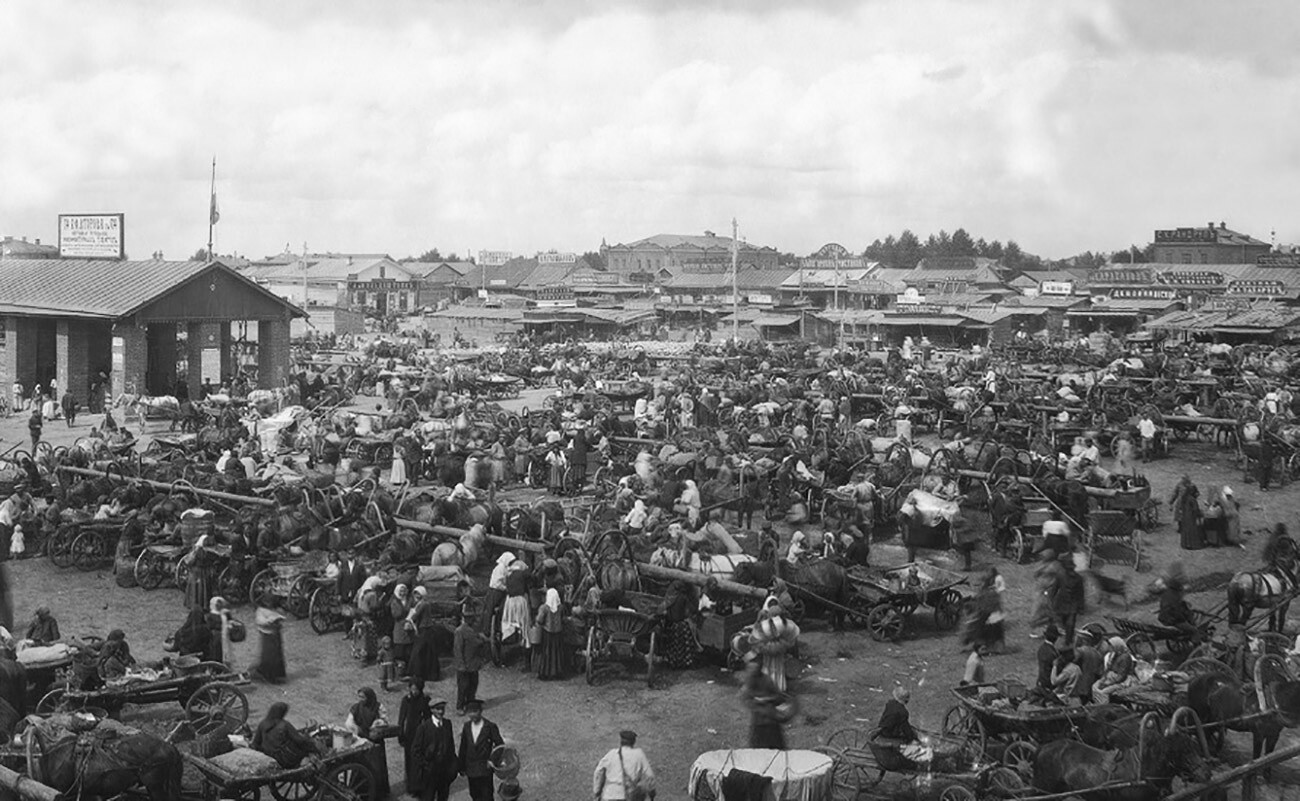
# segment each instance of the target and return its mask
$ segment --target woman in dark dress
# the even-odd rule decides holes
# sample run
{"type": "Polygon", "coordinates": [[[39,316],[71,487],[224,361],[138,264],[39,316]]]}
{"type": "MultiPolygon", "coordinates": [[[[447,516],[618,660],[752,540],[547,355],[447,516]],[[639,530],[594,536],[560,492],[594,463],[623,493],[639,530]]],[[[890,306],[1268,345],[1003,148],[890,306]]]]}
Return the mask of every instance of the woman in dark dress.
{"type": "Polygon", "coordinates": [[[1199,502],[1199,490],[1186,474],[1176,487],[1171,498],[1171,504],[1180,534],[1180,544],[1183,549],[1192,550],[1201,549],[1206,545],[1202,528],[1202,513],[1199,502]]]}
{"type": "Polygon", "coordinates": [[[282,682],[287,675],[283,644],[282,624],[285,617],[273,608],[273,599],[269,596],[264,596],[260,602],[255,614],[255,626],[259,635],[260,649],[259,660],[253,669],[253,673],[262,679],[274,684],[282,682]]]}
{"type": "Polygon", "coordinates": [[[697,610],[698,603],[693,586],[682,580],[676,580],[669,587],[663,602],[666,659],[670,667],[677,669],[690,668],[694,663],[697,653],[697,643],[690,621],[697,610]]]}
{"type": "Polygon", "coordinates": [[[751,722],[748,748],[767,749],[785,750],[787,746],[782,724],[784,716],[782,712],[783,695],[761,669],[757,662],[751,662],[747,664],[745,680],[741,692],[742,699],[750,710],[751,722]]]}
{"type": "Polygon", "coordinates": [[[546,590],[546,599],[537,613],[536,624],[541,630],[541,640],[536,659],[537,677],[542,680],[563,679],[567,670],[567,661],[564,648],[564,614],[558,589],[551,588],[546,590]]]}
{"type": "Polygon", "coordinates": [[[398,727],[398,740],[403,749],[406,792],[411,795],[418,795],[421,789],[419,778],[421,774],[418,759],[414,754],[412,747],[415,735],[421,723],[431,717],[428,700],[424,692],[424,681],[416,677],[407,678],[408,686],[407,693],[402,697],[399,708],[398,727]]]}
{"type": "Polygon", "coordinates": [[[207,612],[203,609],[195,608],[190,610],[186,620],[173,636],[173,647],[176,652],[183,655],[198,654],[201,659],[207,659],[210,650],[211,634],[207,618],[207,612]]]}
{"type": "Polygon", "coordinates": [[[386,724],[384,711],[373,688],[363,687],[357,693],[358,701],[350,708],[345,727],[359,738],[369,740],[376,745],[367,751],[365,759],[377,781],[375,792],[380,797],[388,796],[390,788],[386,779],[388,775],[385,741],[377,727],[386,724]]]}
{"type": "Polygon", "coordinates": [[[432,605],[427,599],[427,590],[423,587],[416,587],[413,594],[415,602],[415,607],[410,618],[415,630],[408,671],[410,676],[429,682],[441,681],[441,674],[439,638],[442,628],[435,618],[435,611],[432,605]]]}
{"type": "Polygon", "coordinates": [[[251,744],[252,748],[273,757],[284,768],[296,768],[307,755],[318,753],[320,749],[315,741],[300,732],[284,718],[289,708],[286,702],[276,702],[271,704],[264,719],[256,726],[251,744]]]}

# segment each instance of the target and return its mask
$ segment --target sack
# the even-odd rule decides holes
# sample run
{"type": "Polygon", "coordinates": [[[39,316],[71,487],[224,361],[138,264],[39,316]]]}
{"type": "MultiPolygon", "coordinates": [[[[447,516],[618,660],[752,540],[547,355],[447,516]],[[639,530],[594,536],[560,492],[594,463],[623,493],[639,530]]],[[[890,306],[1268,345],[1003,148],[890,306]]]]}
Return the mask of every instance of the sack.
{"type": "Polygon", "coordinates": [[[247,633],[245,625],[241,621],[231,618],[228,624],[228,637],[231,643],[242,643],[246,638],[247,633]]]}
{"type": "Polygon", "coordinates": [[[645,801],[649,798],[647,791],[637,786],[625,788],[625,799],[628,801],[645,801]]]}
{"type": "Polygon", "coordinates": [[[542,640],[542,631],[541,626],[534,624],[529,628],[528,635],[528,641],[530,645],[540,645],[542,640]]]}

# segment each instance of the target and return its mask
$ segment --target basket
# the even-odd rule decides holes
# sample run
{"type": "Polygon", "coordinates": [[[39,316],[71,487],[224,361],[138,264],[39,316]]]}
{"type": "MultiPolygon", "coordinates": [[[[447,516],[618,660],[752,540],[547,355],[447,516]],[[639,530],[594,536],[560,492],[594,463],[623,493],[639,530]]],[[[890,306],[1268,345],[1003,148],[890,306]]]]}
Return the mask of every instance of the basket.
{"type": "Polygon", "coordinates": [[[1136,518],[1124,511],[1112,510],[1090,511],[1088,519],[1091,535],[1099,537],[1126,537],[1131,536],[1136,528],[1136,518]]]}
{"type": "Polygon", "coordinates": [[[192,656],[181,656],[172,661],[172,665],[178,675],[190,675],[197,671],[201,663],[199,658],[192,656]]]}
{"type": "Polygon", "coordinates": [[[490,757],[489,763],[495,775],[504,782],[513,780],[518,776],[521,765],[521,761],[518,751],[511,746],[502,745],[494,748],[490,757]]]}

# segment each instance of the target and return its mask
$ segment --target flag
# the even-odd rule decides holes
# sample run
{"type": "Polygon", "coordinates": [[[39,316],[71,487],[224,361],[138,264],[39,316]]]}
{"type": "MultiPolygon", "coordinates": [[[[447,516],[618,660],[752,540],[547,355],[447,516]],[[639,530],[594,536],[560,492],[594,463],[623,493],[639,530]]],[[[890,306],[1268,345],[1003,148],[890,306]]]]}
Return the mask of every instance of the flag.
{"type": "Polygon", "coordinates": [[[210,208],[210,224],[216,225],[220,218],[215,192],[211,193],[210,208]]]}

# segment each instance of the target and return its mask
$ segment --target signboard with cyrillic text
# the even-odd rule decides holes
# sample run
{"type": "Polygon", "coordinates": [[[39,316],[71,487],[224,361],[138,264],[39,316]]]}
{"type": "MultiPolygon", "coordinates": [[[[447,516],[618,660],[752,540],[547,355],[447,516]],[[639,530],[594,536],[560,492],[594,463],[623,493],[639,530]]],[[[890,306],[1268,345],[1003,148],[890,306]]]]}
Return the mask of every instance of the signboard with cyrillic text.
{"type": "Polygon", "coordinates": [[[1067,296],[1073,294],[1073,282],[1065,281],[1043,281],[1040,286],[1042,295],[1058,295],[1067,296]]]}
{"type": "Polygon", "coordinates": [[[59,214],[59,253],[61,258],[74,258],[120,260],[125,258],[124,239],[124,214],[59,214]]]}

